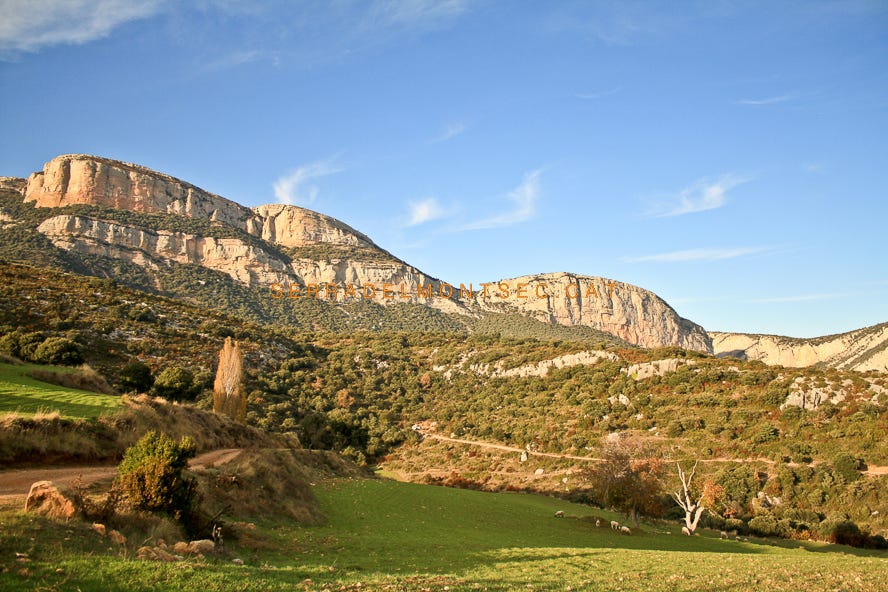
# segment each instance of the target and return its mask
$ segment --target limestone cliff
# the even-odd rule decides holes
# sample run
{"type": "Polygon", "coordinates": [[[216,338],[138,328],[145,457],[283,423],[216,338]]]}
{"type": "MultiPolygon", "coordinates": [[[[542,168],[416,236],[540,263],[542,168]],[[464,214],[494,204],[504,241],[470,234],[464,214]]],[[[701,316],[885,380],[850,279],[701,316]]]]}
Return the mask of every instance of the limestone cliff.
{"type": "Polygon", "coordinates": [[[655,294],[637,286],[604,278],[563,273],[552,273],[501,280],[488,285],[485,293],[483,289],[477,298],[479,306],[493,310],[510,309],[545,322],[564,325],[583,325],[595,328],[619,337],[632,344],[648,347],[671,345],[709,353],[713,350],[709,337],[703,328],[681,317],[664,301],[655,294]]]}
{"type": "Polygon", "coordinates": [[[842,369],[863,371],[874,370],[888,372],[888,322],[842,334],[809,339],[803,339],[769,335],[711,332],[714,353],[754,360],[759,360],[769,364],[790,367],[802,367],[821,364],[842,369]]]}
{"type": "Polygon", "coordinates": [[[368,237],[335,219],[300,207],[280,204],[265,205],[250,209],[173,177],[134,164],[81,154],[58,156],[46,163],[42,171],[31,174],[24,190],[25,202],[33,202],[39,207],[58,207],[77,204],[89,204],[144,213],[170,213],[222,222],[273,243],[288,247],[317,243],[378,248],[368,237]]]}

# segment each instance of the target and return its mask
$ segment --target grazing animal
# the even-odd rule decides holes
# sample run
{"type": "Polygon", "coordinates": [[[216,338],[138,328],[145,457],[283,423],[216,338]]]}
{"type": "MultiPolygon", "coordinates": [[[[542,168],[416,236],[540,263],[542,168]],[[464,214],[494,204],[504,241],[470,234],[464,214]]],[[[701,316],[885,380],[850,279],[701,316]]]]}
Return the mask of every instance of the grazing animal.
{"type": "Polygon", "coordinates": [[[725,531],[721,531],[720,534],[720,538],[723,539],[728,539],[728,533],[725,531]]]}
{"type": "Polygon", "coordinates": [[[631,531],[629,527],[625,526],[623,526],[620,528],[620,532],[623,534],[627,535],[631,535],[631,531]]]}
{"type": "Polygon", "coordinates": [[[686,535],[687,536],[691,536],[691,533],[689,529],[685,526],[683,526],[682,529],[682,534],[686,535]]]}
{"type": "Polygon", "coordinates": [[[611,520],[610,525],[613,530],[619,530],[621,526],[617,521],[612,521],[611,520]]]}
{"type": "Polygon", "coordinates": [[[600,527],[601,525],[601,521],[600,519],[596,519],[595,524],[596,527],[600,527]]]}
{"type": "Polygon", "coordinates": [[[556,511],[555,513],[555,517],[558,518],[563,518],[564,516],[564,512],[562,511],[556,511]]]}

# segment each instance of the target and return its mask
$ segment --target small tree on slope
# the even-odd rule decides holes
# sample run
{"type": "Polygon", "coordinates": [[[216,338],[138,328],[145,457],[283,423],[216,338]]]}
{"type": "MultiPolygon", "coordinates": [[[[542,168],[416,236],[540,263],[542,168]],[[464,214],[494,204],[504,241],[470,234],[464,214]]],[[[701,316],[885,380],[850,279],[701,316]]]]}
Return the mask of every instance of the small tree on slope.
{"type": "Polygon", "coordinates": [[[242,356],[236,342],[232,341],[231,337],[227,337],[219,355],[219,363],[214,385],[214,403],[213,408],[215,413],[227,415],[238,421],[244,421],[246,413],[246,400],[243,394],[242,384],[243,372],[242,356]]]}

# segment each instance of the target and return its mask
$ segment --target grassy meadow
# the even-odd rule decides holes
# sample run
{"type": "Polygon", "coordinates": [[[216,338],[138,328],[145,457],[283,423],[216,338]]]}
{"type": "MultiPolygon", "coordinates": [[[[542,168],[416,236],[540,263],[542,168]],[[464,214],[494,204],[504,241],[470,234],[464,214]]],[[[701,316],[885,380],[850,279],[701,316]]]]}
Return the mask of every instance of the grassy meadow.
{"type": "Polygon", "coordinates": [[[72,388],[49,383],[34,378],[30,374],[37,371],[65,374],[75,373],[80,370],[71,367],[0,363],[0,413],[17,413],[24,416],[31,416],[38,413],[49,413],[58,411],[62,417],[87,419],[97,417],[103,413],[117,409],[121,406],[121,397],[72,388]]]}
{"type": "Polygon", "coordinates": [[[888,577],[888,554],[883,551],[868,551],[820,543],[751,539],[745,542],[720,540],[714,532],[687,539],[676,524],[643,524],[628,536],[611,531],[608,520],[624,517],[538,495],[481,492],[403,483],[382,479],[332,479],[316,485],[315,492],[328,519],[322,526],[300,526],[291,522],[257,518],[249,535],[230,542],[221,556],[175,563],[142,562],[132,559],[141,540],[120,550],[81,523],[61,524],[8,509],[0,513],[0,590],[44,589],[121,590],[647,590],[771,590],[877,590],[888,577]],[[245,566],[233,565],[230,558],[243,558],[245,566]],[[26,553],[28,561],[18,561],[14,553],[26,553]],[[603,519],[602,527],[595,527],[595,516],[603,519]],[[566,518],[553,516],[560,509],[566,518]]]}

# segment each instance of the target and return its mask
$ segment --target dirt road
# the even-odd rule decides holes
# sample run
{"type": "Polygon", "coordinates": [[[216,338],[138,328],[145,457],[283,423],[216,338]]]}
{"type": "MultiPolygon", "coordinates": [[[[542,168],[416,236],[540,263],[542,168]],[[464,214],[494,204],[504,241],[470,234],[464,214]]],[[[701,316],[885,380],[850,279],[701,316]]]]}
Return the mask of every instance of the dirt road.
{"type": "MultiPolygon", "coordinates": [[[[57,485],[70,486],[79,478],[84,485],[90,484],[104,480],[112,481],[117,471],[116,465],[100,465],[102,466],[52,467],[22,470],[0,471],[0,497],[15,497],[27,495],[32,483],[43,480],[49,480],[57,485]]],[[[220,465],[231,461],[241,453],[241,449],[219,449],[199,455],[189,462],[189,467],[194,470],[201,470],[210,465],[220,465]]]]}
{"type": "MultiPolygon", "coordinates": [[[[420,432],[423,438],[461,444],[500,451],[519,453],[526,452],[530,456],[534,456],[575,460],[587,462],[600,462],[604,459],[594,457],[589,457],[552,453],[528,451],[522,448],[484,442],[453,438],[433,433],[420,432]]],[[[701,463],[755,463],[759,462],[774,465],[776,461],[764,458],[737,459],[720,457],[711,459],[701,459],[701,463]]],[[[875,476],[888,475],[888,466],[870,466],[862,473],[869,476],[875,476]]],[[[797,463],[788,463],[792,466],[797,463]]]]}

